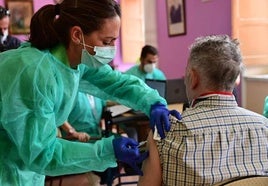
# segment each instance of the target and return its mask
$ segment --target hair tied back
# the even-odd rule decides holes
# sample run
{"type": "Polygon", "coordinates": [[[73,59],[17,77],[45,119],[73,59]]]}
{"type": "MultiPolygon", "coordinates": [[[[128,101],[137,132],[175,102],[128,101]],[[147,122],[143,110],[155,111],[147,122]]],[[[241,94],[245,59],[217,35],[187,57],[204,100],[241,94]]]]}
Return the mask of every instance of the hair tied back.
{"type": "Polygon", "coordinates": [[[55,15],[60,15],[60,4],[56,4],[55,7],[55,15]]]}

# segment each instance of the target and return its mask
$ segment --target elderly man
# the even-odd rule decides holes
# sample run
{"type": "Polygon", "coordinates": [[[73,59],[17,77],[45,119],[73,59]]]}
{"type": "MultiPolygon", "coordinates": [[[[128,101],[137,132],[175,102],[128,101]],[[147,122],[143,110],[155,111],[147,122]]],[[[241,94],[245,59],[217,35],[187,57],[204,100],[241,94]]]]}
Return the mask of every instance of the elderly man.
{"type": "Polygon", "coordinates": [[[144,162],[143,166],[144,176],[140,178],[139,185],[153,186],[162,185],[172,186],[177,185],[211,185],[232,178],[253,175],[266,175],[268,167],[268,120],[264,117],[258,114],[245,109],[238,106],[232,93],[237,78],[241,71],[242,63],[242,57],[238,46],[238,42],[225,35],[199,37],[191,47],[186,72],[185,81],[188,99],[192,105],[182,113],[182,119],[178,120],[170,117],[172,124],[170,132],[166,132],[166,138],[160,141],[154,141],[152,131],[148,138],[149,158],[144,162]]]}

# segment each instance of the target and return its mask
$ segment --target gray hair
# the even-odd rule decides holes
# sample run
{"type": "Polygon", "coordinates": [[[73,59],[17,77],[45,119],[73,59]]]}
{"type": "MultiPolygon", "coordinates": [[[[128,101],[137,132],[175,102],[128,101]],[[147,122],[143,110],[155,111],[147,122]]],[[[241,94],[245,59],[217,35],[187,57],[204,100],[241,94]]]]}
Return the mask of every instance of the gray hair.
{"type": "Polygon", "coordinates": [[[243,66],[242,61],[242,57],[241,52],[239,47],[239,43],[236,39],[232,39],[227,35],[212,35],[210,36],[200,37],[196,39],[194,43],[191,45],[190,49],[189,64],[198,71],[204,81],[205,86],[208,88],[212,88],[215,90],[231,90],[234,88],[235,82],[238,76],[242,71],[243,66]]]}

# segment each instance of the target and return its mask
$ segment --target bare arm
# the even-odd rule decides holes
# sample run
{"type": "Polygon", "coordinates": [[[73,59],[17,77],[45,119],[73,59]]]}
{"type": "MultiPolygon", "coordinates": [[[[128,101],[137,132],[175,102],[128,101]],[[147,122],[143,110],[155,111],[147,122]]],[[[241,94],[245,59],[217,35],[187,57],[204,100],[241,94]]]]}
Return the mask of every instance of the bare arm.
{"type": "Polygon", "coordinates": [[[138,186],[161,186],[162,182],[162,176],[160,160],[158,150],[156,144],[156,143],[153,138],[153,134],[151,130],[147,139],[147,147],[149,151],[149,157],[143,162],[142,169],[144,175],[139,177],[139,179],[138,186]]]}
{"type": "Polygon", "coordinates": [[[87,133],[83,132],[78,132],[73,128],[69,122],[66,121],[62,124],[64,125],[59,126],[67,133],[66,139],[73,140],[71,139],[76,139],[82,142],[86,142],[90,140],[90,136],[87,133]]]}

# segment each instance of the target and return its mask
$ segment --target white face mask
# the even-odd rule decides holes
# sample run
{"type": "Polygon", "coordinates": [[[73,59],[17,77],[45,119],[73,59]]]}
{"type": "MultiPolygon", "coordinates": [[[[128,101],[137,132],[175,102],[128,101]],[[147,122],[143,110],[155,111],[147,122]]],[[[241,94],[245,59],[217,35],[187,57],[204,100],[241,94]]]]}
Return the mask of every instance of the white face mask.
{"type": "Polygon", "coordinates": [[[103,46],[105,47],[95,46],[95,47],[85,44],[83,35],[82,34],[83,41],[82,46],[83,44],[84,48],[82,51],[81,62],[82,63],[90,67],[94,67],[97,68],[103,65],[107,64],[113,60],[115,56],[116,52],[116,47],[114,46],[103,46]],[[86,47],[93,48],[95,55],[91,55],[86,49],[86,47]]]}
{"type": "Polygon", "coordinates": [[[152,64],[145,64],[144,67],[144,71],[147,73],[152,73],[155,68],[156,68],[156,64],[154,63],[150,63],[152,64]]]}
{"type": "Polygon", "coordinates": [[[7,38],[8,34],[8,30],[6,30],[2,33],[4,34],[0,36],[1,40],[2,45],[7,38]]]}

